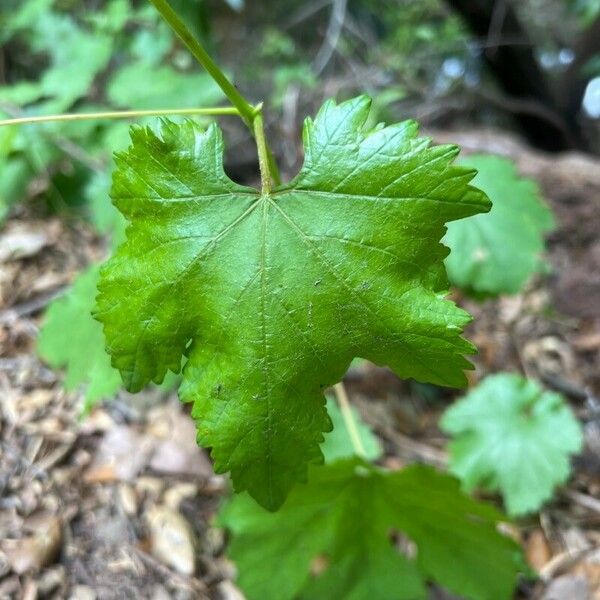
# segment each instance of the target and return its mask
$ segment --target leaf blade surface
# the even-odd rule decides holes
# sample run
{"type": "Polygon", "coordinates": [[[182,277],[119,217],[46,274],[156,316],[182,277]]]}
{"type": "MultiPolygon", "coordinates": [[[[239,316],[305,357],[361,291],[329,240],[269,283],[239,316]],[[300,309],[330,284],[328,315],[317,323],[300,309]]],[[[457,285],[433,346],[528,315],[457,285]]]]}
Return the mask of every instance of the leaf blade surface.
{"type": "Polygon", "coordinates": [[[487,197],[468,184],[474,171],[450,165],[458,150],[448,146],[430,147],[429,140],[416,137],[416,126],[410,122],[364,132],[370,101],[362,96],[342,104],[326,103],[314,121],[308,119],[304,127],[305,164],[296,179],[266,195],[232,182],[223,171],[223,145],[220,131],[213,125],[205,132],[190,120],[181,126],[164,120],[159,136],[148,129],[133,129],[131,149],[118,155],[112,193],[115,204],[130,222],[126,241],[103,270],[97,316],[103,323],[114,366],[120,369],[128,389],[135,391],[151,380],[160,381],[168,370],[178,371],[182,354],[188,355],[180,397],[193,403],[200,444],[211,447],[217,472],[230,471],[237,490],[248,489],[259,502],[273,509],[280,505],[294,482],[306,479],[307,464],[322,462],[319,445],[331,427],[322,390],[340,380],[355,355],[392,367],[398,375],[451,386],[462,386],[472,346],[459,335],[470,316],[444,299],[446,283],[443,261],[447,251],[440,243],[445,222],[488,209],[487,197]]]}

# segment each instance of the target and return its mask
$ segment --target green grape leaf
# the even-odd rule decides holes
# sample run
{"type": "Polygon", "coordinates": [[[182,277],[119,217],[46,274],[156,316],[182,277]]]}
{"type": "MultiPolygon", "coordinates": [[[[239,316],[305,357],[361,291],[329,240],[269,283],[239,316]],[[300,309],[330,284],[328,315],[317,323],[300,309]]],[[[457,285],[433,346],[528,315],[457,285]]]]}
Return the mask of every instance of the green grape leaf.
{"type": "Polygon", "coordinates": [[[582,446],[581,426],[559,394],[544,391],[537,382],[512,374],[504,373],[487,377],[479,385],[446,411],[441,421],[442,430],[455,437],[450,444],[451,469],[463,482],[468,491],[480,486],[487,490],[501,492],[509,515],[518,515],[537,510],[551,496],[556,485],[564,483],[570,474],[570,455],[579,452],[582,446]]]}
{"type": "Polygon", "coordinates": [[[550,209],[544,204],[537,185],[534,181],[520,177],[511,161],[497,156],[478,155],[465,158],[462,163],[478,170],[474,183],[488,194],[493,203],[491,212],[448,225],[448,232],[443,241],[452,250],[445,263],[451,283],[466,291],[481,295],[513,294],[519,292],[529,277],[543,268],[541,257],[544,247],[544,234],[553,228],[554,220],[550,209]]]}
{"type": "Polygon", "coordinates": [[[84,413],[88,411],[98,400],[112,398],[123,385],[118,371],[111,367],[110,358],[105,349],[101,325],[91,317],[91,312],[95,304],[96,287],[99,275],[99,266],[95,265],[79,276],[64,296],[54,301],[47,310],[38,341],[38,351],[41,357],[55,368],[66,367],[65,389],[72,390],[85,383],[84,413]]]}
{"type": "MultiPolygon", "coordinates": [[[[325,440],[321,446],[321,450],[324,456],[325,462],[329,463],[344,458],[348,458],[355,455],[355,451],[341,412],[336,401],[332,397],[327,397],[327,411],[331,420],[333,428],[331,432],[325,434],[325,440]]],[[[374,434],[369,427],[361,418],[357,411],[352,406],[351,410],[357,430],[365,451],[365,458],[372,460],[376,460],[382,456],[382,448],[378,439],[374,434]]]]}
{"type": "Polygon", "coordinates": [[[432,580],[453,592],[472,600],[502,600],[511,598],[522,563],[517,545],[496,530],[503,516],[490,506],[475,501],[461,492],[455,479],[424,466],[412,466],[398,472],[387,472],[354,458],[311,469],[308,484],[296,487],[278,513],[268,513],[245,495],[234,496],[220,511],[219,524],[231,529],[232,537],[229,554],[239,568],[239,584],[249,600],[276,598],[280,600],[329,600],[336,597],[351,600],[415,600],[427,598],[426,582],[432,580]],[[404,534],[404,547],[413,551],[403,553],[397,544],[398,534],[404,534]],[[277,569],[265,569],[265,565],[277,565],[277,569]]]}
{"type": "Polygon", "coordinates": [[[451,165],[458,149],[452,146],[430,147],[430,140],[417,137],[417,125],[412,121],[364,132],[370,100],[363,96],[338,105],[329,100],[304,128],[305,162],[297,178],[265,195],[230,181],[223,169],[223,145],[220,130],[212,124],[205,133],[193,120],[180,125],[164,120],[159,136],[148,128],[132,128],[132,147],[117,156],[111,197],[129,222],[127,239],[102,271],[96,316],[104,325],[108,349],[129,390],[136,391],[151,380],[160,381],[168,370],[179,371],[182,353],[188,356],[179,397],[194,404],[192,414],[198,422],[198,441],[211,449],[216,472],[230,471],[237,491],[248,490],[262,505],[276,510],[295,482],[306,479],[307,464],[323,461],[319,445],[331,427],[322,390],[340,380],[355,355],[392,368],[398,375],[449,386],[463,386],[473,346],[459,335],[471,317],[444,297],[447,284],[443,262],[448,250],[440,244],[445,222],[486,210],[490,204],[483,193],[469,185],[475,171],[451,165]]]}

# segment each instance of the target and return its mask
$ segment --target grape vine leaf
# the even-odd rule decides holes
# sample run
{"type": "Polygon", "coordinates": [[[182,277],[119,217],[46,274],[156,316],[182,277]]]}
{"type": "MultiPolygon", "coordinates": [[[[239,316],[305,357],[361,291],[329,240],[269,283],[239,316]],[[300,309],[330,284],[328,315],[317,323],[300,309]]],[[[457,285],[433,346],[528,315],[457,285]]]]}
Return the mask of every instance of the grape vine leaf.
{"type": "Polygon", "coordinates": [[[480,486],[490,491],[501,491],[509,515],[519,515],[534,511],[550,498],[556,485],[564,483],[570,474],[569,456],[580,451],[582,444],[582,433],[579,423],[559,394],[544,391],[537,382],[512,374],[503,373],[487,377],[479,385],[446,411],[441,421],[442,429],[455,437],[450,444],[451,469],[463,482],[468,491],[480,486]]]}
{"type": "Polygon", "coordinates": [[[94,265],[78,277],[64,296],[54,301],[47,310],[38,340],[38,351],[41,357],[55,368],[66,367],[66,375],[64,383],[66,389],[73,390],[83,383],[87,384],[84,399],[83,413],[88,412],[97,401],[113,397],[123,385],[118,371],[112,368],[109,356],[106,352],[101,325],[91,317],[91,313],[95,303],[96,287],[99,275],[99,265],[94,265]]]}
{"type": "Polygon", "coordinates": [[[309,483],[295,487],[278,513],[268,513],[246,495],[234,496],[220,511],[219,524],[230,529],[233,537],[228,552],[239,568],[239,584],[249,600],[276,598],[280,600],[327,600],[334,598],[353,600],[418,600],[427,598],[425,583],[432,580],[453,592],[472,600],[501,600],[511,598],[522,560],[516,543],[498,532],[497,525],[504,517],[493,508],[470,498],[460,491],[458,481],[429,467],[415,465],[398,472],[387,472],[358,459],[348,459],[311,469],[309,483]],[[404,534],[404,547],[413,549],[407,553],[399,551],[399,534],[404,534]],[[277,569],[266,569],[264,565],[276,565],[277,569]]]}
{"type": "Polygon", "coordinates": [[[475,216],[466,220],[449,224],[447,233],[443,241],[452,249],[445,261],[450,282],[466,291],[484,295],[513,294],[519,292],[529,277],[543,268],[541,256],[545,246],[544,235],[554,227],[554,220],[551,212],[542,199],[536,182],[519,176],[512,161],[498,156],[486,155],[471,155],[461,162],[478,170],[474,183],[488,194],[493,203],[492,209],[488,214],[475,216]]]}
{"type": "Polygon", "coordinates": [[[314,121],[307,118],[304,128],[305,162],[297,178],[266,195],[231,181],[224,172],[222,134],[214,124],[205,131],[191,120],[179,125],[165,119],[158,135],[149,128],[132,127],[132,147],[117,155],[112,192],[113,202],[129,221],[126,241],[102,270],[96,316],[102,322],[113,365],[120,370],[127,388],[135,392],[150,380],[160,381],[168,370],[179,371],[182,353],[188,356],[179,395],[183,401],[194,403],[192,414],[198,423],[198,443],[211,448],[216,472],[230,471],[237,491],[248,490],[262,505],[276,510],[295,482],[306,478],[308,464],[323,461],[319,445],[331,427],[322,390],[340,380],[353,357],[360,356],[393,369],[398,375],[450,386],[463,386],[473,346],[459,335],[470,316],[444,298],[447,284],[443,261],[448,251],[441,243],[445,222],[488,210],[489,202],[482,192],[469,185],[475,171],[451,164],[459,149],[451,145],[430,147],[430,140],[417,137],[417,124],[409,121],[365,132],[370,101],[365,95],[342,103],[326,102],[314,121]]]}
{"type": "MultiPolygon", "coordinates": [[[[333,462],[342,458],[347,458],[355,456],[355,451],[341,412],[336,401],[332,397],[327,397],[327,411],[331,420],[333,428],[331,432],[325,434],[325,440],[321,446],[321,449],[326,463],[333,462]]],[[[357,430],[365,452],[365,458],[372,460],[377,460],[382,454],[382,448],[380,442],[369,427],[362,419],[354,407],[351,410],[357,430]]]]}

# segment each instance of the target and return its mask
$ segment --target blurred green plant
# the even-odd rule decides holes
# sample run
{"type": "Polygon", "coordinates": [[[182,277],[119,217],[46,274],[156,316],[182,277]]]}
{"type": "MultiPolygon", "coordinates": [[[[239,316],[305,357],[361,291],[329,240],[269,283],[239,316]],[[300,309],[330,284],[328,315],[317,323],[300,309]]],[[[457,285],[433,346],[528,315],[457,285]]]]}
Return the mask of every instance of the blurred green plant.
{"type": "MultiPolygon", "coordinates": [[[[427,598],[426,582],[433,581],[470,600],[501,600],[511,598],[518,572],[523,571],[518,545],[498,532],[496,525],[505,518],[495,509],[461,494],[457,481],[427,466],[412,466],[395,472],[382,469],[357,456],[338,406],[330,399],[327,406],[334,428],[322,445],[327,465],[310,469],[308,483],[296,487],[281,509],[276,514],[266,511],[245,494],[237,495],[224,503],[217,522],[231,531],[232,537],[228,552],[240,569],[239,584],[249,600],[261,600],[265,598],[320,600],[335,598],[362,600],[393,598],[400,600],[418,600],[427,598]],[[265,569],[264,564],[278,564],[277,569],[265,569]],[[460,556],[460,569],[455,568],[456,556],[460,556]]],[[[376,439],[365,424],[353,413],[365,447],[372,447],[371,459],[377,459],[376,439]]]]}
{"type": "Polygon", "coordinates": [[[449,446],[451,471],[461,479],[466,490],[471,491],[478,487],[488,491],[501,492],[509,515],[519,515],[535,511],[550,498],[556,486],[566,482],[570,473],[570,456],[579,452],[582,446],[582,433],[580,425],[560,394],[544,391],[538,383],[514,374],[501,373],[487,378],[447,410],[441,421],[442,430],[454,437],[449,446]]]}
{"type": "MultiPolygon", "coordinates": [[[[151,7],[144,5],[138,8],[128,0],[107,0],[93,11],[87,10],[84,3],[71,5],[57,0],[27,0],[23,2],[6,1],[0,8],[0,39],[7,48],[19,50],[9,53],[14,62],[6,72],[9,78],[0,89],[0,115],[6,118],[60,113],[66,111],[85,113],[118,109],[151,109],[199,107],[218,103],[224,95],[208,75],[190,67],[183,70],[179,66],[172,32],[151,7]]],[[[114,220],[110,215],[114,210],[104,195],[106,207],[100,207],[99,183],[110,181],[110,152],[126,147],[128,140],[128,124],[119,122],[62,122],[42,126],[3,127],[0,131],[0,158],[3,162],[0,180],[0,222],[5,218],[14,204],[27,196],[29,190],[45,199],[52,210],[75,212],[87,217],[104,233],[114,220]]],[[[193,1],[186,12],[190,20],[202,18],[202,7],[193,1]]]]}
{"type": "Polygon", "coordinates": [[[459,161],[464,165],[478,170],[473,183],[486,192],[492,202],[492,211],[448,224],[448,231],[443,241],[452,251],[445,262],[450,282],[465,291],[480,295],[514,294],[519,292],[531,276],[546,267],[541,257],[545,247],[544,235],[554,227],[554,219],[550,210],[542,199],[536,182],[519,176],[513,163],[509,159],[490,155],[472,155],[459,161]]]}
{"type": "Polygon", "coordinates": [[[450,9],[447,3],[437,0],[421,0],[417,2],[410,0],[367,0],[363,5],[371,10],[381,37],[380,43],[369,48],[367,63],[382,64],[393,77],[394,83],[400,83],[406,90],[422,95],[426,92],[430,95],[436,93],[436,81],[440,76],[444,59],[451,57],[466,61],[469,56],[469,36],[461,21],[450,9]]]}
{"type": "Polygon", "coordinates": [[[571,11],[576,14],[584,26],[590,25],[600,14],[600,0],[566,0],[566,4],[571,11]]]}
{"type": "Polygon", "coordinates": [[[38,340],[38,352],[53,368],[66,368],[66,374],[63,383],[67,390],[77,389],[80,385],[85,384],[83,414],[87,413],[98,400],[111,398],[123,387],[119,372],[111,367],[110,356],[105,352],[102,326],[92,318],[91,313],[95,303],[96,289],[100,266],[95,264],[78,277],[64,296],[54,301],[46,312],[38,340]]]}

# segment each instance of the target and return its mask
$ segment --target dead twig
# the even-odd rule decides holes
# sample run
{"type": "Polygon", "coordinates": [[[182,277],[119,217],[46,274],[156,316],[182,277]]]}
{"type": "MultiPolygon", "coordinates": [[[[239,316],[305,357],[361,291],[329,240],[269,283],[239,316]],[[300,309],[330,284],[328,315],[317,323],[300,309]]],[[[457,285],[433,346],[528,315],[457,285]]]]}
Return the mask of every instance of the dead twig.
{"type": "Polygon", "coordinates": [[[562,495],[582,507],[586,509],[596,513],[600,515],[600,500],[586,494],[577,491],[565,489],[562,493],[562,495]]]}
{"type": "Polygon", "coordinates": [[[383,435],[393,443],[400,449],[405,451],[409,454],[410,458],[416,458],[428,464],[445,468],[448,463],[448,458],[447,453],[432,446],[415,440],[389,427],[382,430],[383,435]]]}
{"type": "Polygon", "coordinates": [[[13,322],[19,318],[29,316],[38,312],[64,293],[68,286],[62,285],[54,289],[38,296],[32,299],[22,303],[0,312],[0,324],[5,324],[13,322]]]}
{"type": "Polygon", "coordinates": [[[195,596],[198,600],[209,600],[206,585],[200,580],[193,577],[189,577],[176,572],[165,565],[149,554],[137,547],[132,546],[133,551],[146,566],[158,573],[163,577],[173,580],[178,584],[187,587],[199,595],[195,596]]]}

